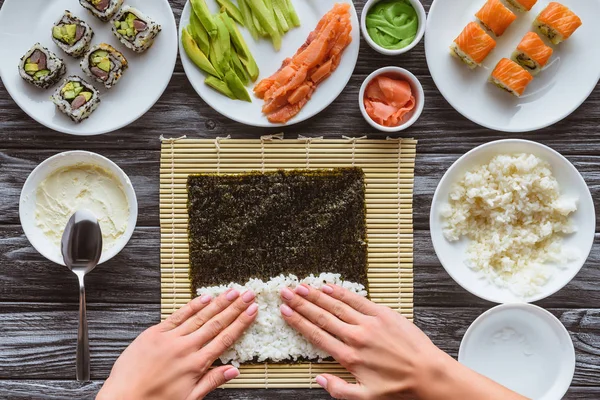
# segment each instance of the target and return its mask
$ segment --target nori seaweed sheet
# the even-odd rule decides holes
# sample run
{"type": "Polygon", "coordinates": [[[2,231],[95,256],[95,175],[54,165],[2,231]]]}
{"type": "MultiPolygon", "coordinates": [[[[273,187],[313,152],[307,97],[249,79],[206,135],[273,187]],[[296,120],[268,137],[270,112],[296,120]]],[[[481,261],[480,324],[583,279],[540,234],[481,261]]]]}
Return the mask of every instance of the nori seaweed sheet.
{"type": "Polygon", "coordinates": [[[188,192],[190,277],[193,295],[201,287],[224,285],[234,282],[243,284],[253,277],[266,280],[281,274],[294,274],[300,278],[324,272],[339,273],[342,279],[367,285],[366,207],[364,174],[361,168],[341,168],[330,170],[298,170],[228,175],[205,174],[188,176],[188,192]]]}

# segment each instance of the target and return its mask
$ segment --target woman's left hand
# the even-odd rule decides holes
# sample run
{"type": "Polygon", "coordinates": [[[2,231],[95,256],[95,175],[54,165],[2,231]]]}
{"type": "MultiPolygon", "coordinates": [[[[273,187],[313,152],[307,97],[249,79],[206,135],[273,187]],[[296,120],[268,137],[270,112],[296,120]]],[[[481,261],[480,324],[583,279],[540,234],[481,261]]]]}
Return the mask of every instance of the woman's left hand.
{"type": "Polygon", "coordinates": [[[211,391],[239,375],[239,371],[231,366],[224,366],[209,370],[216,359],[236,342],[256,318],[258,311],[254,293],[248,291],[242,295],[234,290],[230,290],[214,300],[209,296],[194,299],[163,322],[146,330],[126,349],[116,362],[107,381],[98,395],[97,400],[118,400],[122,399],[133,400],[169,399],[176,400],[201,400],[211,391]]]}

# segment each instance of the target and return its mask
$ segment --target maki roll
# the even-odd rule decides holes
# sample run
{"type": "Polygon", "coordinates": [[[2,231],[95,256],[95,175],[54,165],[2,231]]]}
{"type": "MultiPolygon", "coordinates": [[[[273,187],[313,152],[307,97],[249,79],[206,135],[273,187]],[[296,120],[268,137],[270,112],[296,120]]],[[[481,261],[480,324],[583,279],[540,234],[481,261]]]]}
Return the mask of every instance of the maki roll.
{"type": "Polygon", "coordinates": [[[59,110],[65,114],[76,123],[80,123],[91,115],[100,103],[100,99],[98,91],[91,85],[82,79],[76,76],[70,76],[64,80],[63,84],[58,88],[52,98],[52,100],[59,110]]]}
{"type": "Polygon", "coordinates": [[[46,48],[37,43],[20,59],[19,70],[20,75],[24,80],[33,85],[42,89],[46,89],[55,84],[63,77],[66,72],[66,67],[63,61],[46,48]]]}
{"type": "Polygon", "coordinates": [[[461,33],[454,41],[450,47],[452,55],[462,60],[469,68],[473,69],[480,65],[488,55],[496,46],[496,41],[480,26],[475,22],[470,22],[461,33]]]}
{"type": "Polygon", "coordinates": [[[81,63],[81,67],[87,76],[103,84],[106,89],[110,89],[119,81],[122,76],[124,71],[128,68],[128,62],[122,53],[117,50],[113,47],[105,43],[101,43],[92,47],[84,57],[81,63]]]}
{"type": "Polygon", "coordinates": [[[515,62],[504,57],[497,65],[491,75],[490,82],[502,89],[512,94],[517,97],[520,97],[531,82],[534,79],[532,75],[515,62]]]}
{"type": "Polygon", "coordinates": [[[520,12],[523,12],[530,11],[537,2],[539,0],[507,0],[507,2],[520,12]]]}
{"type": "Polygon", "coordinates": [[[513,54],[512,59],[533,75],[537,75],[548,62],[553,54],[553,49],[545,44],[538,34],[529,31],[524,37],[513,54]]]}
{"type": "Polygon", "coordinates": [[[534,26],[545,36],[552,41],[553,44],[558,44],[569,38],[582,24],[581,19],[567,7],[561,4],[552,1],[538,16],[534,22],[534,26]]]}
{"type": "Polygon", "coordinates": [[[517,16],[499,0],[488,0],[486,3],[475,15],[486,29],[490,30],[497,36],[501,36],[506,30],[515,20],[517,16]]]}
{"type": "Polygon", "coordinates": [[[73,15],[70,11],[66,10],[64,14],[58,22],[53,26],[52,33],[53,41],[66,53],[71,56],[78,58],[80,57],[89,49],[94,33],[91,27],[84,21],[73,15]]]}
{"type": "Polygon", "coordinates": [[[107,22],[111,20],[121,7],[124,1],[125,0],[79,0],[80,4],[85,8],[89,10],[92,14],[101,20],[107,22]]]}
{"type": "Polygon", "coordinates": [[[124,46],[136,52],[141,53],[145,51],[152,46],[156,37],[161,30],[161,26],[146,16],[138,10],[129,6],[125,6],[114,19],[112,30],[114,34],[124,46]]]}

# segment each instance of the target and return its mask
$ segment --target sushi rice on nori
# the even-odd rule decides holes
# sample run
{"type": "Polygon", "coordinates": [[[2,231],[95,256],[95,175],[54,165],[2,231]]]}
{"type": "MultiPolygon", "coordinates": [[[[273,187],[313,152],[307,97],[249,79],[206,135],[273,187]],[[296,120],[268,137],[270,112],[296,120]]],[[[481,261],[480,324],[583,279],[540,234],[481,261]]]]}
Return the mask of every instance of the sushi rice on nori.
{"type": "Polygon", "coordinates": [[[539,0],[506,0],[508,4],[512,5],[514,8],[521,12],[523,12],[530,11],[537,2],[539,0]]]}
{"type": "Polygon", "coordinates": [[[553,54],[553,49],[545,44],[538,34],[529,31],[522,40],[513,54],[512,59],[533,75],[537,75],[548,62],[553,54]]]}
{"type": "Polygon", "coordinates": [[[92,47],[86,54],[81,62],[81,67],[88,76],[98,82],[102,83],[106,89],[112,88],[120,79],[125,71],[128,67],[128,62],[124,55],[113,47],[105,43],[101,43],[92,47]]]}
{"type": "Polygon", "coordinates": [[[152,46],[156,37],[163,28],[134,7],[125,6],[114,19],[112,23],[112,30],[114,35],[118,38],[120,42],[128,48],[136,52],[141,53],[145,51],[152,46]]]}
{"type": "Polygon", "coordinates": [[[85,8],[89,10],[92,14],[101,20],[107,22],[111,20],[121,7],[124,1],[125,0],[79,0],[80,4],[85,8]]]}
{"type": "Polygon", "coordinates": [[[558,44],[566,40],[582,25],[582,21],[576,14],[567,7],[559,3],[552,2],[538,15],[533,24],[542,34],[552,41],[553,44],[558,44]]]}
{"type": "Polygon", "coordinates": [[[78,58],[80,57],[89,49],[94,33],[91,27],[84,21],[73,15],[70,11],[66,10],[64,14],[56,23],[52,29],[52,37],[57,46],[61,48],[66,53],[71,56],[78,58]]]}
{"type": "Polygon", "coordinates": [[[499,0],[488,0],[485,4],[475,15],[485,28],[493,32],[497,37],[501,36],[512,23],[516,20],[517,16],[499,0]]]}
{"type": "Polygon", "coordinates": [[[90,116],[100,104],[100,99],[98,91],[89,83],[77,76],[69,76],[57,90],[52,97],[52,100],[59,110],[68,116],[72,120],[78,124],[90,116]]]}
{"type": "Polygon", "coordinates": [[[63,77],[66,72],[66,67],[63,61],[52,52],[46,48],[37,43],[20,59],[19,70],[20,75],[24,80],[33,85],[42,89],[46,89],[54,85],[63,77]]]}
{"type": "Polygon", "coordinates": [[[490,82],[502,89],[512,94],[517,97],[520,97],[531,82],[534,79],[532,75],[515,62],[504,57],[497,65],[491,75],[490,82]]]}
{"type": "Polygon", "coordinates": [[[496,41],[480,26],[475,22],[470,22],[461,33],[454,41],[451,46],[451,55],[460,59],[470,68],[473,69],[480,65],[489,54],[496,46],[496,41]]]}

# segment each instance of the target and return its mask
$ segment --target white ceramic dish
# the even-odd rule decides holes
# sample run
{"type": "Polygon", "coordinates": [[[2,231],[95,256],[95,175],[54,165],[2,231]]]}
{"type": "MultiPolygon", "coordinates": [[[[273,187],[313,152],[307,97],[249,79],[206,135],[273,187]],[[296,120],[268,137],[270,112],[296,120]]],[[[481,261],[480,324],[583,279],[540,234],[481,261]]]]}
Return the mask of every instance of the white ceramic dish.
{"type": "Polygon", "coordinates": [[[397,67],[385,67],[375,71],[366,78],[361,87],[359,93],[359,107],[364,118],[371,126],[381,131],[390,133],[402,131],[413,125],[420,117],[424,109],[425,99],[423,88],[420,82],[412,73],[405,69],[397,67]],[[373,120],[366,111],[364,103],[364,97],[366,89],[372,80],[378,75],[385,75],[391,77],[396,77],[401,78],[409,82],[411,86],[413,95],[415,98],[415,108],[404,117],[405,122],[395,127],[388,127],[381,125],[373,120]]]}
{"type": "Polygon", "coordinates": [[[128,201],[130,212],[126,231],[116,242],[112,247],[102,253],[100,264],[108,261],[119,253],[129,241],[134,231],[137,222],[138,208],[136,195],[130,180],[123,170],[110,160],[95,153],[83,151],[69,151],[52,156],[37,166],[31,173],[26,181],[21,193],[19,207],[19,214],[22,227],[29,241],[38,252],[48,259],[58,264],[65,265],[63,259],[60,248],[50,241],[36,224],[35,218],[36,198],[36,192],[39,185],[51,174],[58,169],[79,164],[95,164],[110,172],[119,179],[128,201]]]}
{"type": "Polygon", "coordinates": [[[487,128],[509,132],[525,132],[544,128],[562,120],[576,110],[589,96],[600,79],[600,48],[596,41],[596,21],[600,21],[600,1],[561,0],[582,18],[583,24],[568,40],[558,46],[553,46],[555,52],[549,64],[529,86],[522,98],[517,98],[487,82],[489,76],[499,60],[504,57],[509,57],[523,37],[532,27],[533,20],[548,4],[549,0],[540,0],[529,13],[519,14],[518,18],[497,41],[497,47],[484,62],[482,67],[471,72],[460,60],[450,56],[449,46],[467,24],[475,19],[474,15],[483,4],[484,0],[435,0],[430,8],[425,39],[425,46],[428,65],[432,76],[440,92],[457,111],[470,120],[487,128]]]}
{"type": "MultiPolygon", "coordinates": [[[[275,51],[270,41],[266,39],[255,41],[245,28],[240,28],[249,48],[259,67],[260,73],[257,83],[262,79],[269,77],[279,69],[283,60],[287,57],[291,57],[306,40],[310,32],[314,30],[322,17],[333,8],[335,3],[342,2],[351,4],[352,22],[352,42],[346,49],[337,70],[319,86],[306,106],[293,118],[285,125],[292,125],[306,120],[321,112],[333,102],[345,88],[351,77],[357,62],[360,45],[360,28],[355,8],[351,0],[291,0],[301,21],[301,26],[293,29],[283,36],[283,44],[279,52],[275,51]]],[[[180,43],[180,55],[185,72],[192,85],[201,98],[210,106],[221,114],[233,120],[250,126],[267,127],[275,127],[283,125],[270,123],[261,111],[264,101],[254,96],[252,92],[253,85],[247,86],[253,103],[232,100],[217,92],[203,83],[207,75],[192,63],[180,43]]],[[[179,33],[188,25],[191,11],[191,6],[189,0],[185,6],[180,20],[179,33]]],[[[218,9],[216,2],[211,1],[207,3],[211,11],[216,13],[218,9]]]]}
{"type": "Polygon", "coordinates": [[[489,378],[528,398],[539,400],[560,400],[570,387],[575,371],[575,351],[569,333],[558,319],[548,312],[534,305],[522,304],[509,304],[496,307],[481,315],[468,329],[461,343],[459,354],[459,362],[489,378]]]}
{"type": "Polygon", "coordinates": [[[369,45],[372,48],[376,51],[384,55],[390,56],[394,56],[407,53],[420,43],[424,35],[426,28],[426,20],[427,18],[425,10],[422,4],[419,0],[409,0],[413,7],[417,13],[419,20],[419,25],[416,37],[412,43],[404,48],[403,49],[395,50],[386,49],[380,46],[372,40],[367,30],[366,23],[366,17],[371,7],[382,0],[368,0],[366,4],[364,5],[361,17],[361,28],[362,34],[365,40],[369,45]]]}
{"type": "Polygon", "coordinates": [[[177,57],[177,33],[175,20],[168,0],[128,0],[126,4],[139,9],[162,26],[162,30],[157,37],[153,47],[139,55],[125,48],[112,33],[110,23],[103,23],[86,10],[75,0],[6,0],[0,10],[0,42],[4,44],[0,52],[0,75],[7,90],[14,100],[27,114],[40,123],[54,130],[75,135],[94,135],[114,131],[132,123],[143,115],[158,101],[171,79],[177,57]],[[47,90],[41,90],[27,83],[18,74],[19,59],[38,41],[66,62],[67,72],[65,76],[76,75],[93,84],[101,92],[101,104],[91,117],[79,124],[73,122],[56,108],[50,99],[58,84],[47,90]],[[61,51],[52,40],[52,26],[66,10],[70,10],[73,14],[86,21],[94,30],[93,44],[104,42],[112,45],[124,54],[129,62],[129,68],[115,87],[109,90],[103,88],[84,74],[79,64],[81,59],[76,59],[61,51]],[[27,29],[23,29],[23,21],[27,21],[27,29]]]}
{"type": "Polygon", "coordinates": [[[434,248],[441,263],[452,278],[466,290],[483,299],[496,303],[535,302],[554,294],[568,284],[577,274],[583,266],[590,253],[594,240],[596,219],[594,204],[588,186],[576,168],[565,158],[557,152],[546,146],[530,141],[512,139],[492,142],[473,149],[454,163],[441,180],[435,192],[431,208],[430,219],[431,235],[434,248]],[[477,166],[488,162],[495,156],[501,154],[517,154],[526,153],[535,155],[550,163],[554,175],[560,186],[561,194],[578,198],[578,210],[570,216],[578,232],[564,237],[563,245],[576,250],[580,257],[555,270],[554,277],[544,286],[542,291],[533,297],[524,299],[515,295],[507,288],[500,288],[482,279],[480,274],[467,267],[464,262],[469,241],[464,238],[457,242],[448,242],[444,236],[442,229],[443,219],[441,213],[442,206],[446,204],[452,185],[462,178],[465,173],[477,166]]]}

